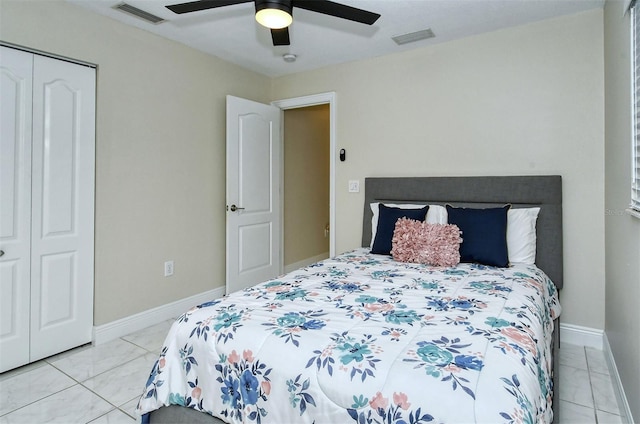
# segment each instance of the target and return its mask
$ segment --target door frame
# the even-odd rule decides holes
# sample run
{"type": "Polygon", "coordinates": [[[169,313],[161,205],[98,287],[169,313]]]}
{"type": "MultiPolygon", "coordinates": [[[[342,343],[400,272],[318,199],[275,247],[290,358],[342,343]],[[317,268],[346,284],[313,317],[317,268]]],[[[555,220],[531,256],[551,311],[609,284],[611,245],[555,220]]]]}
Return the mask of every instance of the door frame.
{"type": "MultiPolygon", "coordinates": [[[[335,186],[336,153],[336,92],[326,92],[317,94],[273,101],[271,105],[278,107],[282,110],[294,109],[325,104],[329,104],[329,115],[330,121],[329,126],[330,148],[330,168],[329,172],[330,176],[329,201],[329,250],[330,257],[334,257],[336,254],[335,226],[336,222],[335,215],[335,197],[336,193],[335,186]]],[[[280,155],[281,153],[281,164],[280,169],[281,177],[281,181],[284,181],[284,150],[283,146],[284,130],[284,114],[282,114],[281,121],[281,137],[279,141],[281,144],[280,155]]],[[[281,186],[280,204],[281,202],[281,221],[283,220],[284,210],[284,199],[281,186]]],[[[283,263],[284,259],[284,246],[281,242],[281,259],[280,270],[284,269],[283,263]]],[[[281,226],[281,240],[284,240],[284,226],[281,226]]]]}

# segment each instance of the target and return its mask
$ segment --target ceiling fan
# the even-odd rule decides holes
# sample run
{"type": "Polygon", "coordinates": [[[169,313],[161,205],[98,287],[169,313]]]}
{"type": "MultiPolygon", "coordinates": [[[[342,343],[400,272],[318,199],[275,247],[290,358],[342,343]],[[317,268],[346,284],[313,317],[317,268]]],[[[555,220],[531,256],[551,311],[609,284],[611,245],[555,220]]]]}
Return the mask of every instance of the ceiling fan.
{"type": "Polygon", "coordinates": [[[342,4],[327,0],[200,0],[165,6],[175,13],[180,14],[244,3],[254,2],[256,11],[255,18],[262,25],[270,29],[274,46],[290,45],[288,26],[292,23],[292,8],[295,7],[361,23],[371,25],[379,18],[380,14],[375,13],[342,4]]]}

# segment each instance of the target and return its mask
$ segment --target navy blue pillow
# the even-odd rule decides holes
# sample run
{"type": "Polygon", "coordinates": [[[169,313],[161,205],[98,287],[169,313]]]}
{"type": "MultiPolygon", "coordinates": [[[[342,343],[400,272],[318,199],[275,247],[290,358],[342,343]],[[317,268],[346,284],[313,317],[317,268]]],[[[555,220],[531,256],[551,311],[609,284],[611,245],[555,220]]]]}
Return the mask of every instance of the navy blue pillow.
{"type": "Polygon", "coordinates": [[[471,262],[500,267],[507,267],[509,263],[506,237],[507,225],[507,215],[510,205],[498,208],[477,209],[469,208],[458,208],[446,205],[448,216],[448,223],[457,225],[462,232],[463,241],[460,247],[461,262],[471,262]]]}
{"type": "Polygon", "coordinates": [[[374,242],[372,248],[371,253],[376,254],[390,255],[392,247],[392,240],[397,220],[404,217],[424,222],[429,206],[418,209],[406,209],[394,207],[389,207],[379,203],[379,208],[378,223],[374,242]]]}

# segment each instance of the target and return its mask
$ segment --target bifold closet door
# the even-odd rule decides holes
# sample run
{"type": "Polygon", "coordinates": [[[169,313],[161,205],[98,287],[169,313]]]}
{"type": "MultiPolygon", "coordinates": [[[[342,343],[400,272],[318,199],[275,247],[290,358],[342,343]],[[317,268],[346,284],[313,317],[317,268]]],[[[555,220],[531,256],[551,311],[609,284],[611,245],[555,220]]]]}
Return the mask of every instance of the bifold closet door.
{"type": "Polygon", "coordinates": [[[37,55],[34,56],[32,174],[31,291],[31,326],[30,361],[36,360],[91,341],[93,323],[94,251],[95,87],[95,69],[37,55]]]}
{"type": "Polygon", "coordinates": [[[93,322],[94,252],[95,110],[95,69],[85,66],[2,47],[2,183],[2,235],[0,247],[5,253],[0,258],[0,276],[2,280],[2,306],[0,342],[0,371],[15,367],[5,364],[5,355],[14,355],[11,339],[20,340],[20,353],[24,350],[24,336],[28,337],[28,356],[20,358],[23,363],[31,362],[91,341],[93,322]],[[21,68],[12,61],[17,54],[31,56],[31,79],[12,76],[21,68]],[[14,95],[5,100],[5,87],[13,88],[14,95]],[[14,220],[5,225],[5,216],[10,216],[14,220]],[[21,260],[26,253],[27,270],[21,260]],[[5,283],[7,275],[11,283],[5,283]],[[31,97],[28,92],[29,80],[31,97]]]}
{"type": "Polygon", "coordinates": [[[0,54],[0,250],[0,333],[0,372],[29,362],[30,326],[30,284],[31,204],[32,77],[33,71],[33,54],[1,47],[0,54]]]}

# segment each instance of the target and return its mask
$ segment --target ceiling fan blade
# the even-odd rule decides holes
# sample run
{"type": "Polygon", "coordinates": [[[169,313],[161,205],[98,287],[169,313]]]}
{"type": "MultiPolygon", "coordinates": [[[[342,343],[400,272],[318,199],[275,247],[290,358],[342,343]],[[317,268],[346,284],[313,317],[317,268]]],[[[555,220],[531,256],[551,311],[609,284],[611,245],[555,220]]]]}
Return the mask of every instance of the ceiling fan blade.
{"type": "Polygon", "coordinates": [[[271,29],[271,33],[274,46],[290,45],[290,39],[289,34],[288,27],[280,29],[271,29]]]}
{"type": "Polygon", "coordinates": [[[195,1],[165,6],[170,10],[177,14],[187,13],[209,9],[244,3],[253,2],[253,0],[198,0],[200,1],[195,1]]]}
{"type": "Polygon", "coordinates": [[[293,0],[293,6],[311,11],[329,15],[369,25],[371,25],[382,15],[357,8],[327,0],[293,0]]]}

